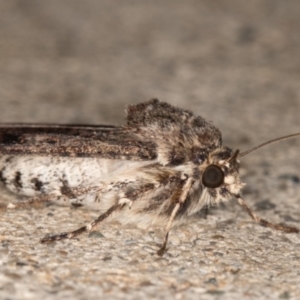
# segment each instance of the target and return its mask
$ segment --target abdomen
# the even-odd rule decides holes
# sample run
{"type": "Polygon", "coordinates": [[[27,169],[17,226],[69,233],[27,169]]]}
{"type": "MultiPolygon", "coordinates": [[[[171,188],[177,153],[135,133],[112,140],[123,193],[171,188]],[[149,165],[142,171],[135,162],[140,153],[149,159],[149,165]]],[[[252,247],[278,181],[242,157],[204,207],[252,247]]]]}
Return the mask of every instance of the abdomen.
{"type": "Polygon", "coordinates": [[[0,158],[0,180],[10,191],[26,196],[34,196],[53,193],[59,195],[75,188],[96,186],[101,184],[107,176],[110,170],[111,161],[102,159],[90,158],[76,158],[29,156],[4,156],[0,158]]]}

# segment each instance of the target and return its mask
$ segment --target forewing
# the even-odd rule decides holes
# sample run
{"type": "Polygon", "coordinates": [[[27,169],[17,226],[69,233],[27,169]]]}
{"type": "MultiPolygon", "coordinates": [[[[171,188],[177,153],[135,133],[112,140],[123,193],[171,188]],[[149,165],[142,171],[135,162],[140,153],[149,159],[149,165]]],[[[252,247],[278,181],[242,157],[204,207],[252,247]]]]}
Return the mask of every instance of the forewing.
{"type": "Polygon", "coordinates": [[[0,154],[17,155],[44,155],[74,157],[98,157],[114,159],[141,160],[156,160],[163,165],[179,165],[191,161],[197,164],[202,163],[210,152],[221,145],[221,132],[209,122],[187,110],[183,110],[155,99],[150,101],[127,107],[127,125],[119,127],[113,126],[78,125],[4,124],[0,126],[0,154]]]}
{"type": "Polygon", "coordinates": [[[98,157],[114,159],[147,160],[152,160],[156,158],[156,146],[154,142],[142,140],[136,136],[134,128],[111,126],[72,125],[36,124],[0,124],[0,154],[7,155],[32,155],[78,157],[98,157]]]}

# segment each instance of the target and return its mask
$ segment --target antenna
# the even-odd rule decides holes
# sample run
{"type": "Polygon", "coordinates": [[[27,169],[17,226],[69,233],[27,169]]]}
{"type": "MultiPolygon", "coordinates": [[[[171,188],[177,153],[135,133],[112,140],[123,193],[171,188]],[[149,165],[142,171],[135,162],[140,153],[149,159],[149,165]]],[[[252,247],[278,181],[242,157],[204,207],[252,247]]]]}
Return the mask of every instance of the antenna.
{"type": "Polygon", "coordinates": [[[300,136],[300,133],[294,133],[296,134],[292,134],[277,138],[271,140],[263,143],[250,149],[243,152],[238,155],[238,157],[242,157],[265,146],[273,143],[288,139],[293,138],[299,136],[300,136]]]}

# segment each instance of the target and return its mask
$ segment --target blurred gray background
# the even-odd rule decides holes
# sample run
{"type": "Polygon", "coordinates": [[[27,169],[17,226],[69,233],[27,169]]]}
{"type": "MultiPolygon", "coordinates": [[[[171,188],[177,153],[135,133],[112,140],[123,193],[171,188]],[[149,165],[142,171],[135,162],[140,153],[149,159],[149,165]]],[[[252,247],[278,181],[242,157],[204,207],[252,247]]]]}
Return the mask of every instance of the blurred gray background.
{"type": "MultiPolygon", "coordinates": [[[[123,124],[125,104],[141,102],[155,97],[181,107],[189,109],[213,122],[222,131],[225,144],[243,150],[272,138],[300,131],[300,2],[296,0],[287,1],[271,0],[158,1],[34,0],[0,0],[0,122],[88,123],[95,124],[123,124]]],[[[97,216],[97,212],[53,206],[43,209],[1,213],[0,226],[0,299],[102,299],[139,299],[143,297],[194,299],[300,299],[300,273],[299,234],[287,235],[253,225],[247,215],[243,214],[237,205],[230,205],[211,210],[207,220],[198,217],[172,232],[169,252],[163,259],[153,255],[162,236],[162,230],[142,232],[134,227],[121,228],[118,224],[106,225],[90,236],[49,246],[41,245],[37,242],[44,234],[73,229],[97,216]]],[[[247,184],[244,193],[246,200],[259,214],[268,219],[300,226],[299,141],[291,140],[254,153],[243,159],[242,177],[247,184]]]]}

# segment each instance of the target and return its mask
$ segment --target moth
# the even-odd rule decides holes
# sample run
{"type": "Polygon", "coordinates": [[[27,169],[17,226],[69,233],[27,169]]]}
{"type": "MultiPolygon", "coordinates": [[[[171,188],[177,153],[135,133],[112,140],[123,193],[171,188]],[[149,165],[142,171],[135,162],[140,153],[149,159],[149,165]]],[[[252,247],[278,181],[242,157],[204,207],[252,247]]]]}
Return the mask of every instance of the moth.
{"type": "Polygon", "coordinates": [[[299,229],[291,226],[275,224],[261,218],[252,211],[241,196],[241,190],[244,184],[239,175],[239,159],[249,153],[268,144],[281,140],[298,136],[300,132],[267,142],[241,153],[222,145],[221,132],[211,123],[187,110],[180,109],[159,100],[154,99],[149,101],[127,107],[127,124],[123,126],[81,125],[0,124],[0,181],[10,190],[21,195],[29,197],[27,201],[9,204],[7,208],[21,208],[35,203],[49,201],[67,201],[73,204],[87,205],[100,210],[100,215],[89,224],[74,231],[45,236],[40,242],[46,243],[73,238],[83,233],[93,231],[100,222],[113,217],[122,223],[136,223],[143,227],[158,226],[165,228],[165,237],[157,253],[162,256],[166,250],[169,233],[173,226],[185,220],[202,209],[235,198],[257,224],[290,233],[298,233],[299,229]]]}

